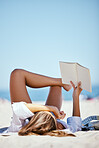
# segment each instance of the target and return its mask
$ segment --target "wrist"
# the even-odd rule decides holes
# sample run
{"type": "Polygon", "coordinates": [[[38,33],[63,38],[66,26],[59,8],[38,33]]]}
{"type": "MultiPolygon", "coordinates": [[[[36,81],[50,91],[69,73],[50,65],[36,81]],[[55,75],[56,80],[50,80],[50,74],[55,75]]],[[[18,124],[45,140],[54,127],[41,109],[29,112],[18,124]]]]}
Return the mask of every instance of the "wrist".
{"type": "Polygon", "coordinates": [[[77,94],[75,95],[73,95],[73,99],[76,100],[74,99],[79,99],[79,95],[77,94]]]}
{"type": "Polygon", "coordinates": [[[59,111],[57,107],[53,106],[52,107],[51,113],[52,112],[53,112],[57,119],[59,116],[59,111]]]}
{"type": "Polygon", "coordinates": [[[55,113],[55,107],[54,106],[50,106],[50,111],[54,113],[55,113]]]}

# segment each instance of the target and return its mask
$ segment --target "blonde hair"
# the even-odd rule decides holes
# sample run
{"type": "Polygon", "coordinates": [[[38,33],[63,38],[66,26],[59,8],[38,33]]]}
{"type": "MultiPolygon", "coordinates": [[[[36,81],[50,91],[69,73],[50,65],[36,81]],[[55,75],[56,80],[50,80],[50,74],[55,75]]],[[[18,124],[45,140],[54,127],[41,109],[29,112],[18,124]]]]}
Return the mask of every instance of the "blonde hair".
{"type": "Polygon", "coordinates": [[[56,136],[60,137],[71,136],[76,136],[72,134],[67,134],[67,133],[62,131],[56,130],[57,128],[57,124],[56,120],[53,115],[49,114],[48,113],[44,111],[39,111],[41,112],[38,112],[35,114],[34,115],[31,119],[28,124],[23,127],[18,133],[20,136],[31,135],[45,135],[56,136]]]}

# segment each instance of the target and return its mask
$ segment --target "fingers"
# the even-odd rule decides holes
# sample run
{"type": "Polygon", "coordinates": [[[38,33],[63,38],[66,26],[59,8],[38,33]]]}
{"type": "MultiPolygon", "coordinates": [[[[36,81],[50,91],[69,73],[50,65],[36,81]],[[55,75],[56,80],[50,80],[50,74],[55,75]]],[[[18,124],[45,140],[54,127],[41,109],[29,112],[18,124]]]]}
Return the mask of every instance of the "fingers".
{"type": "Polygon", "coordinates": [[[79,88],[81,85],[81,81],[79,82],[78,83],[77,87],[79,88]]]}
{"type": "Polygon", "coordinates": [[[64,111],[60,111],[60,114],[63,115],[64,113],[64,111]]]}
{"type": "Polygon", "coordinates": [[[60,119],[64,119],[66,115],[64,112],[65,111],[60,111],[60,119]]]}
{"type": "Polygon", "coordinates": [[[79,88],[80,88],[81,84],[81,82],[82,81],[78,82],[78,84],[76,88],[74,84],[71,80],[70,82],[71,84],[74,89],[79,88]]]}
{"type": "Polygon", "coordinates": [[[73,82],[71,80],[70,82],[71,84],[74,89],[75,89],[75,86],[73,82]]]}

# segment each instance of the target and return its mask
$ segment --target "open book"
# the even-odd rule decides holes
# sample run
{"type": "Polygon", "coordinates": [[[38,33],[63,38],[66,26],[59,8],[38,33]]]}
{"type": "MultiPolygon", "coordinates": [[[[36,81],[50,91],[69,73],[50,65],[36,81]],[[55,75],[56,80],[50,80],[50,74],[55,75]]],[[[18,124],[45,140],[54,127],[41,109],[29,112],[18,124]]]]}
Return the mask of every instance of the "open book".
{"type": "Polygon", "coordinates": [[[70,84],[70,80],[71,81],[75,84],[76,87],[78,83],[80,80],[81,82],[81,88],[90,92],[92,92],[91,82],[90,71],[88,68],[84,67],[77,63],[60,62],[59,62],[60,66],[61,75],[62,79],[62,83],[66,84],[70,84]]]}

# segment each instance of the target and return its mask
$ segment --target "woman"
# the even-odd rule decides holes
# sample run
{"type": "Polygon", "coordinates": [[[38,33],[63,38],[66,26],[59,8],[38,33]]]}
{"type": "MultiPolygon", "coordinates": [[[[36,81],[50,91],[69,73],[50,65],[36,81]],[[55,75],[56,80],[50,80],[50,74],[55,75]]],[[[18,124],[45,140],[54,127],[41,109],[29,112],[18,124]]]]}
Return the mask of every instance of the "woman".
{"type": "Polygon", "coordinates": [[[18,132],[19,135],[29,135],[33,134],[42,135],[62,136],[69,136],[65,132],[61,132],[65,129],[68,128],[73,132],[80,130],[81,130],[81,120],[80,115],[79,100],[79,96],[82,90],[80,87],[81,83],[79,82],[77,87],[76,88],[72,81],[70,85],[66,84],[62,84],[62,82],[61,78],[54,78],[41,75],[33,73],[20,69],[16,69],[11,73],[10,82],[10,93],[12,106],[13,114],[13,118],[11,124],[12,125],[8,128],[8,132],[18,132]],[[71,88],[71,84],[74,90],[73,93],[73,116],[68,118],[67,120],[68,124],[61,120],[59,119],[64,119],[65,115],[64,111],[60,111],[62,103],[62,86],[68,92],[71,88]],[[26,86],[28,86],[32,88],[39,88],[46,87],[50,86],[50,91],[46,102],[45,105],[32,104],[32,102],[29,96],[27,91],[26,86]]]}

